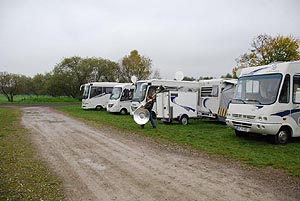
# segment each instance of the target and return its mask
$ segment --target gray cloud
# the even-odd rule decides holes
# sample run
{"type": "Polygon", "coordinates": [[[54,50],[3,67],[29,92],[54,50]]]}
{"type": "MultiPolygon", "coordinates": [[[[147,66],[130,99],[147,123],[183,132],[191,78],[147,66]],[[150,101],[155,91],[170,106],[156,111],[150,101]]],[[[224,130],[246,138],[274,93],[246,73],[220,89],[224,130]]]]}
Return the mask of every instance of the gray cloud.
{"type": "Polygon", "coordinates": [[[223,0],[198,1],[194,0],[159,0],[148,1],[138,0],[102,0],[98,1],[86,0],[64,1],[54,0],[50,1],[28,0],[0,0],[0,71],[5,71],[24,74],[30,76],[51,71],[55,64],[59,62],[62,58],[76,55],[83,57],[101,57],[110,59],[118,62],[123,56],[128,55],[131,50],[136,49],[143,55],[150,57],[153,61],[153,68],[159,69],[163,78],[173,78],[176,71],[181,70],[185,75],[194,77],[207,76],[219,77],[230,72],[235,63],[235,58],[249,49],[252,39],[259,34],[265,33],[275,36],[279,34],[300,37],[300,20],[298,13],[300,2],[296,0],[252,0],[245,1],[231,0],[227,1],[223,0]]]}

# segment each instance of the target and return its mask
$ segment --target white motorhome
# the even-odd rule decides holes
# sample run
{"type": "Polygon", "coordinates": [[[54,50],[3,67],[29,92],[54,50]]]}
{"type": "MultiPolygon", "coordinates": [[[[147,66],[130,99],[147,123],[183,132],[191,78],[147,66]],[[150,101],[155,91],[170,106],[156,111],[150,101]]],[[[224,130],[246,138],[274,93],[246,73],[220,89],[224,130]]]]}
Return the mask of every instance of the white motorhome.
{"type": "Polygon", "coordinates": [[[200,85],[200,97],[198,110],[199,116],[217,119],[221,121],[225,122],[226,114],[229,104],[230,101],[233,97],[235,88],[237,81],[236,79],[212,79],[210,80],[201,80],[199,81],[200,85]]]}
{"type": "Polygon", "coordinates": [[[277,63],[264,66],[245,68],[241,70],[234,97],[229,106],[226,122],[228,126],[234,128],[237,136],[241,136],[247,133],[254,133],[271,136],[275,144],[284,144],[288,142],[289,137],[300,137],[300,61],[296,61],[294,62],[277,63]]]}
{"type": "Polygon", "coordinates": [[[131,102],[133,94],[134,88],[132,83],[122,83],[124,84],[120,84],[113,87],[112,93],[108,102],[107,106],[107,110],[108,112],[126,114],[130,112],[130,110],[131,102]]]}
{"type": "MultiPolygon", "coordinates": [[[[152,79],[150,80],[141,80],[136,82],[131,105],[130,109],[130,113],[132,116],[132,114],[137,108],[146,103],[146,98],[149,94],[151,95],[155,94],[158,87],[161,86],[169,88],[174,87],[174,88],[178,88],[189,87],[194,86],[194,88],[199,87],[199,83],[198,82],[184,81],[168,80],[158,79],[152,79]]],[[[156,117],[156,103],[155,101],[153,108],[153,112],[155,117],[156,117]]]]}
{"type": "Polygon", "coordinates": [[[174,120],[179,121],[183,125],[187,125],[190,118],[198,118],[197,109],[198,103],[199,85],[195,86],[190,87],[167,89],[162,92],[157,94],[156,101],[156,105],[157,105],[156,109],[157,119],[161,120],[165,123],[170,123],[174,120]]]}
{"type": "Polygon", "coordinates": [[[93,109],[100,110],[106,108],[109,98],[112,92],[113,87],[120,83],[112,82],[90,82],[92,83],[87,83],[83,85],[81,85],[81,90],[83,86],[84,88],[82,100],[82,108],[85,109],[93,109]]]}

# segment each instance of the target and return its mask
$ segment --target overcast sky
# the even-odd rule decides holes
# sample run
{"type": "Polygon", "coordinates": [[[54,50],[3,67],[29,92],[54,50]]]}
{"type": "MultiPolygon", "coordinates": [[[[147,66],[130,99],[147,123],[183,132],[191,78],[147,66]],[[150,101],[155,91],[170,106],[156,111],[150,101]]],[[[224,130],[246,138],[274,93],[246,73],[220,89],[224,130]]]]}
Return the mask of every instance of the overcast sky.
{"type": "Polygon", "coordinates": [[[153,59],[153,69],[158,69],[163,78],[173,79],[176,71],[182,71],[186,76],[198,78],[202,76],[208,76],[219,77],[231,72],[236,63],[235,59],[249,50],[251,41],[259,34],[268,34],[272,36],[282,35],[286,36],[291,35],[300,39],[300,18],[299,14],[300,0],[48,0],[0,0],[0,71],[6,71],[10,73],[18,73],[30,76],[40,73],[50,72],[63,58],[72,56],[89,57],[100,57],[117,62],[135,48],[140,54],[153,59]]]}

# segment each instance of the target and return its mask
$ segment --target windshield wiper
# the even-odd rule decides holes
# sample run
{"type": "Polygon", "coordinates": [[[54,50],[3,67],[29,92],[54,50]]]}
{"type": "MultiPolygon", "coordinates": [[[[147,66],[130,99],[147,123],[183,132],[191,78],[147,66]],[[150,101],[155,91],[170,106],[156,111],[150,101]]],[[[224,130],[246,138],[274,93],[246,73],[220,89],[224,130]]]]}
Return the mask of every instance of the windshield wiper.
{"type": "Polygon", "coordinates": [[[235,101],[240,101],[244,104],[246,104],[246,102],[242,99],[232,99],[235,101]]]}
{"type": "Polygon", "coordinates": [[[246,99],[246,101],[252,102],[256,102],[260,104],[262,104],[259,100],[253,99],[246,99]]]}

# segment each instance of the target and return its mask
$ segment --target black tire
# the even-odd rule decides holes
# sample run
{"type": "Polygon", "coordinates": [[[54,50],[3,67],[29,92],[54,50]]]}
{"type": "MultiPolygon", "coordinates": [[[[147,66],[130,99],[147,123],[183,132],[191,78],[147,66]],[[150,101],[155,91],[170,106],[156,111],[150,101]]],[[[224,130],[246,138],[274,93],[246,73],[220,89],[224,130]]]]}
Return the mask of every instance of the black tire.
{"type": "Polygon", "coordinates": [[[122,110],[121,108],[120,114],[123,115],[127,114],[128,113],[126,109],[124,107],[122,110]]]}
{"type": "Polygon", "coordinates": [[[276,135],[272,136],[272,142],[275,144],[287,144],[289,139],[290,135],[289,131],[286,129],[280,129],[278,133],[276,135]]]}
{"type": "Polygon", "coordinates": [[[95,109],[99,111],[103,109],[104,108],[100,105],[97,105],[95,109]]]}
{"type": "Polygon", "coordinates": [[[179,122],[183,125],[187,125],[189,120],[188,116],[186,115],[182,115],[180,118],[179,122]]]}

